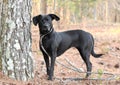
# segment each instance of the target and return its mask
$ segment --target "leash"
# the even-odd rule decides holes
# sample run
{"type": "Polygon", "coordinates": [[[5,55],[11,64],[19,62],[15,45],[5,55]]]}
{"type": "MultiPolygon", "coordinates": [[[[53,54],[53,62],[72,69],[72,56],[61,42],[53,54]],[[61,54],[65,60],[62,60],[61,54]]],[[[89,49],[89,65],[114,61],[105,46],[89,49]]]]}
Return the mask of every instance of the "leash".
{"type": "Polygon", "coordinates": [[[45,49],[42,42],[43,38],[47,35],[52,32],[52,28],[48,33],[45,34],[40,36],[40,39],[41,43],[40,44],[42,49],[45,53],[48,57],[49,55],[45,49]]]}

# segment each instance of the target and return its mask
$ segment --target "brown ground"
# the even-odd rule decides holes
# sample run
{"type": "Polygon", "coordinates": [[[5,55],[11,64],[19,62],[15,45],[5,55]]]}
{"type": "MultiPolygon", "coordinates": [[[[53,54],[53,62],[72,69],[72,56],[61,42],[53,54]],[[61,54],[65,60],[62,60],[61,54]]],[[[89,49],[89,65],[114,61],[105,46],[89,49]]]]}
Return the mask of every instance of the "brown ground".
{"type": "MultiPolygon", "coordinates": [[[[32,80],[28,82],[23,82],[17,81],[10,79],[2,74],[1,72],[0,75],[0,85],[120,85],[120,37],[120,26],[104,26],[100,27],[93,27],[85,28],[83,29],[91,33],[92,33],[95,39],[95,52],[98,53],[102,53],[106,54],[104,55],[100,58],[95,58],[91,56],[91,60],[93,67],[93,72],[99,72],[99,74],[92,74],[90,77],[90,79],[98,78],[97,79],[99,80],[92,80],[87,79],[87,80],[84,79],[85,75],[85,73],[80,73],[67,68],[56,62],[55,67],[55,78],[53,81],[49,81],[47,80],[45,64],[41,52],[39,51],[38,42],[39,40],[38,29],[34,27],[34,29],[32,29],[32,34],[33,44],[32,46],[33,50],[33,54],[35,61],[35,78],[32,80]],[[101,74],[103,72],[105,72],[113,74],[113,75],[101,74]],[[100,78],[104,79],[113,78],[110,80],[100,80],[100,78]],[[71,80],[73,79],[79,79],[77,80],[71,80]],[[78,80],[81,78],[82,78],[82,80],[78,80]],[[114,77],[112,76],[114,75],[116,77],[114,77]]],[[[66,59],[69,60],[70,63],[81,70],[86,71],[86,66],[82,59],[81,58],[78,52],[75,48],[70,48],[72,49],[67,50],[64,54],[57,58],[57,61],[60,62],[68,67],[72,67],[66,60],[66,59]]],[[[72,26],[68,28],[71,29],[79,29],[79,26],[72,26]]],[[[63,31],[62,28],[61,30],[57,30],[59,31],[63,31]]],[[[68,30],[67,28],[66,30],[68,30]]]]}

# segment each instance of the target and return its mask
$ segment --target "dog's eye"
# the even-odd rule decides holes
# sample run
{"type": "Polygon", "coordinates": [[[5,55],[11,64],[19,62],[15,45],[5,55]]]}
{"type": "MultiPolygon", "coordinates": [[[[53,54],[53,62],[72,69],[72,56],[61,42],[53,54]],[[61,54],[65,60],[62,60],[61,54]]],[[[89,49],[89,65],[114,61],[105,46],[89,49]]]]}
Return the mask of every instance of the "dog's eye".
{"type": "Polygon", "coordinates": [[[41,23],[45,23],[46,20],[42,19],[44,20],[41,20],[41,23]]]}
{"type": "Polygon", "coordinates": [[[49,21],[49,19],[45,18],[46,19],[42,19],[41,22],[42,23],[46,23],[44,22],[49,21]]]}

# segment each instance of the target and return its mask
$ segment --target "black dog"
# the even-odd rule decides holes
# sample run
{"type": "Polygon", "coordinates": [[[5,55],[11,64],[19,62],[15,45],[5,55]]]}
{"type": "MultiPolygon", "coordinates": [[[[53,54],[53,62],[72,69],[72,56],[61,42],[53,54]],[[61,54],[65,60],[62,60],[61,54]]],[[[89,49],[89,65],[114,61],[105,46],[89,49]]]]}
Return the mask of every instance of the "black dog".
{"type": "Polygon", "coordinates": [[[101,54],[96,54],[94,51],[94,40],[91,34],[87,32],[80,30],[74,30],[62,32],[55,32],[53,27],[52,20],[56,19],[55,20],[57,21],[61,19],[60,18],[54,14],[50,14],[46,15],[40,15],[33,17],[33,21],[34,25],[37,25],[38,23],[40,34],[41,39],[39,43],[41,51],[42,51],[44,57],[45,63],[46,61],[47,75],[49,76],[48,79],[51,80],[52,80],[54,70],[54,66],[55,62],[57,56],[59,56],[65,52],[65,51],[71,47],[73,47],[77,48],[82,58],[86,64],[87,68],[87,72],[86,77],[87,77],[92,73],[90,73],[92,69],[92,65],[89,59],[91,53],[94,57],[96,57],[97,58],[103,55],[101,54]],[[51,58],[51,62],[49,62],[49,57],[51,58]]]}

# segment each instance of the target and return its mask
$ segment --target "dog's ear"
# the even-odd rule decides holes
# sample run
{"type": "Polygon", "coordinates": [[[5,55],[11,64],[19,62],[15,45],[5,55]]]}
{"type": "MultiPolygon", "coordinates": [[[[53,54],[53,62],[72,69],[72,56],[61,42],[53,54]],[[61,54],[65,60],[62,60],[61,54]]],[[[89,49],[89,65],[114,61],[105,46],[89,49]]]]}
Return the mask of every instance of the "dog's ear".
{"type": "Polygon", "coordinates": [[[60,19],[57,15],[53,14],[49,14],[49,15],[52,19],[53,21],[55,19],[57,21],[61,20],[60,19]]]}
{"type": "Polygon", "coordinates": [[[36,26],[38,23],[42,16],[43,15],[39,15],[34,17],[33,18],[33,24],[36,26]]]}

